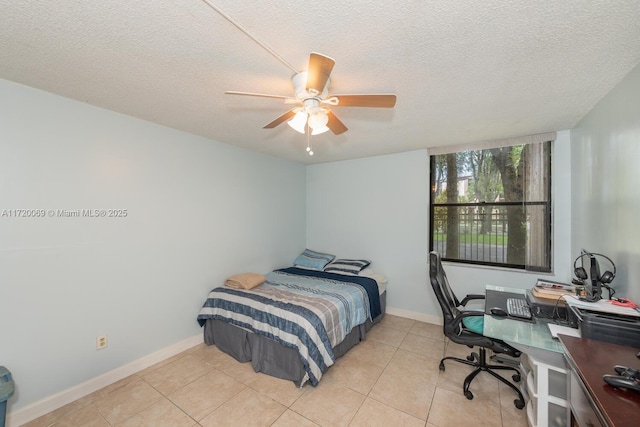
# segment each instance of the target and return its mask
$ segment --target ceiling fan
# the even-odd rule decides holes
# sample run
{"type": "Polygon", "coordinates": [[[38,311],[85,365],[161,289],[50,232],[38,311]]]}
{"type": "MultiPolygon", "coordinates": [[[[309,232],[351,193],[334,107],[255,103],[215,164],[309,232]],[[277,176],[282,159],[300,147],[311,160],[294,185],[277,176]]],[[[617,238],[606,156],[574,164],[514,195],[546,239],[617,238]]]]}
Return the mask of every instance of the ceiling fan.
{"type": "Polygon", "coordinates": [[[306,133],[309,129],[314,136],[330,130],[337,136],[349,130],[328,107],[365,107],[394,108],[396,101],[396,95],[390,94],[368,94],[334,95],[329,96],[328,89],[331,74],[335,61],[330,57],[317,53],[310,53],[308,70],[296,73],[291,78],[295,96],[285,96],[232,91],[226,91],[225,94],[283,99],[285,104],[293,104],[297,105],[263,127],[267,129],[273,128],[286,121],[292,128],[301,133],[306,133]]]}

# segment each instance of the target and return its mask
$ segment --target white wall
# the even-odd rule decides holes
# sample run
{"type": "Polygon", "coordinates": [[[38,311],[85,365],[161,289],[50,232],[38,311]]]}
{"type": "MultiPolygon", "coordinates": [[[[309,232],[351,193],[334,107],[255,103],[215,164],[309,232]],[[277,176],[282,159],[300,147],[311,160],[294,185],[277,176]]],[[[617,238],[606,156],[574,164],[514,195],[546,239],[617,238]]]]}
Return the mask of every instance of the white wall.
{"type": "Polygon", "coordinates": [[[340,257],[369,259],[373,261],[371,267],[374,271],[383,273],[389,278],[387,307],[422,313],[430,298],[427,282],[426,255],[428,250],[427,215],[429,179],[428,172],[428,158],[425,150],[354,160],[307,166],[307,247],[330,252],[340,257]]]}
{"type": "MultiPolygon", "coordinates": [[[[373,260],[372,268],[388,276],[388,312],[440,323],[441,313],[428,282],[427,258],[428,254],[429,190],[429,168],[427,151],[421,150],[398,154],[309,166],[307,170],[307,247],[330,252],[342,257],[364,257],[373,260]]],[[[569,131],[560,131],[554,144],[552,190],[554,246],[553,251],[554,274],[545,275],[546,279],[568,282],[571,278],[570,231],[571,211],[570,160],[569,131]]],[[[449,278],[459,295],[484,292],[486,283],[528,289],[541,274],[499,269],[457,265],[448,263],[445,267],[449,278]]]]}
{"type": "Polygon", "coordinates": [[[0,215],[0,272],[0,363],[13,373],[17,394],[8,401],[11,412],[180,341],[202,334],[195,317],[209,290],[221,284],[226,275],[249,270],[263,272],[289,264],[305,245],[305,166],[226,145],[8,82],[0,80],[0,215]],[[11,217],[10,209],[127,209],[127,218],[21,218],[11,217]],[[108,347],[98,352],[94,348],[97,335],[108,334],[108,347]]]}
{"type": "MultiPolygon", "coordinates": [[[[612,285],[617,291],[616,296],[626,296],[640,303],[640,177],[640,66],[638,66],[585,116],[571,132],[572,152],[572,204],[575,218],[572,224],[572,255],[577,258],[581,248],[607,255],[616,263],[618,271],[612,285]]],[[[612,268],[605,261],[601,261],[601,270],[612,268]]]]}

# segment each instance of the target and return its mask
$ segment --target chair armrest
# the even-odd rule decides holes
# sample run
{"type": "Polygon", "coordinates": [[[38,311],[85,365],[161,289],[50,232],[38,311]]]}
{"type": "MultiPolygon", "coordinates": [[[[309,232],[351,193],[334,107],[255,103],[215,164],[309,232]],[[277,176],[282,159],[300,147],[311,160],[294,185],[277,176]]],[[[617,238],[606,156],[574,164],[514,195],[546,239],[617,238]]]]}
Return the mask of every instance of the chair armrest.
{"type": "Polygon", "coordinates": [[[462,322],[463,318],[470,317],[480,316],[484,316],[486,314],[482,311],[470,310],[466,311],[460,311],[454,319],[454,323],[456,327],[462,322]]]}
{"type": "Polygon", "coordinates": [[[466,306],[466,305],[469,301],[476,300],[483,300],[485,299],[485,295],[483,294],[470,294],[466,296],[465,297],[460,303],[462,306],[466,306]]]}
{"type": "Polygon", "coordinates": [[[458,328],[462,328],[467,334],[471,333],[472,334],[481,336],[482,335],[466,327],[463,323],[463,319],[470,317],[477,317],[485,315],[483,311],[469,310],[467,311],[461,311],[457,314],[453,320],[452,325],[452,330],[458,330],[458,328]]]}
{"type": "Polygon", "coordinates": [[[467,311],[461,311],[456,318],[460,318],[461,319],[467,317],[479,316],[483,316],[486,314],[482,311],[473,310],[469,310],[467,311]]]}

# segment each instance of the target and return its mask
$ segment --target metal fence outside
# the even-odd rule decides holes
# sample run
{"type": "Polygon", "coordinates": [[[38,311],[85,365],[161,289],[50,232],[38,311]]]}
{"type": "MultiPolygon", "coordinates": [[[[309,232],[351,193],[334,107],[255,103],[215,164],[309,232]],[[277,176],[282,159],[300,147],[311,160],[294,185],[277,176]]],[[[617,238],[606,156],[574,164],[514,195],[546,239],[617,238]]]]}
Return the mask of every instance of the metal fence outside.
{"type": "Polygon", "coordinates": [[[457,230],[459,237],[459,248],[458,259],[470,261],[487,262],[501,264],[506,264],[507,260],[508,225],[505,206],[495,204],[479,203],[462,204],[439,206],[433,206],[433,249],[446,257],[447,251],[446,246],[448,213],[450,209],[457,209],[457,230]]]}

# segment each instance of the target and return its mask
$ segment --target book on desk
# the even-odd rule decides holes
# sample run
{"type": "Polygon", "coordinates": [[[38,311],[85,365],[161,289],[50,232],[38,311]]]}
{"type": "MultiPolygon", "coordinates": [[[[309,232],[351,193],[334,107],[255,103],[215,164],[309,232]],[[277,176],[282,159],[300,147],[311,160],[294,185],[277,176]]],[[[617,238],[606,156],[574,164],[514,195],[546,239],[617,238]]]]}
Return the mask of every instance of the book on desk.
{"type": "Polygon", "coordinates": [[[557,282],[547,281],[542,279],[538,279],[536,284],[532,288],[530,292],[533,296],[545,302],[565,307],[565,303],[563,299],[565,295],[576,295],[576,287],[572,285],[557,282]]]}

